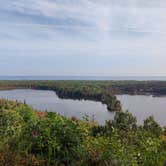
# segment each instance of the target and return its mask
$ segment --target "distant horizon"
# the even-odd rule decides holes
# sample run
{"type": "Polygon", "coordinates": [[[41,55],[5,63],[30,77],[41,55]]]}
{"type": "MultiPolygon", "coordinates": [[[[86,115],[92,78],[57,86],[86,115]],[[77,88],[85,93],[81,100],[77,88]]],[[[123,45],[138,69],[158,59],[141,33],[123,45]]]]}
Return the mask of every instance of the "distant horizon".
{"type": "Polygon", "coordinates": [[[102,80],[109,81],[123,81],[127,80],[144,81],[166,81],[166,76],[0,76],[0,80],[88,80],[86,81],[94,80],[98,81],[102,80]]]}
{"type": "Polygon", "coordinates": [[[0,77],[166,77],[166,75],[0,75],[0,77]]]}

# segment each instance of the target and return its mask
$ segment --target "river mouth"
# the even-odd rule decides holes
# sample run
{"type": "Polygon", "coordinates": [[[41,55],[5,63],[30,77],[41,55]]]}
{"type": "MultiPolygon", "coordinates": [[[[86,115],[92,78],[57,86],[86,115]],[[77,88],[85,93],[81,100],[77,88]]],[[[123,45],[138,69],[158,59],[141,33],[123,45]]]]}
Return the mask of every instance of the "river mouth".
{"type": "Polygon", "coordinates": [[[25,102],[29,105],[36,109],[43,111],[55,112],[61,115],[68,117],[75,117],[79,119],[81,119],[87,115],[88,115],[89,119],[90,120],[94,120],[100,124],[102,125],[104,124],[106,120],[110,120],[113,119],[115,113],[113,112],[109,112],[106,105],[96,101],[87,100],[83,100],[63,99],[59,98],[54,91],[44,90],[24,89],[15,89],[11,90],[6,90],[0,91],[0,99],[16,100],[21,102],[25,102]]]}

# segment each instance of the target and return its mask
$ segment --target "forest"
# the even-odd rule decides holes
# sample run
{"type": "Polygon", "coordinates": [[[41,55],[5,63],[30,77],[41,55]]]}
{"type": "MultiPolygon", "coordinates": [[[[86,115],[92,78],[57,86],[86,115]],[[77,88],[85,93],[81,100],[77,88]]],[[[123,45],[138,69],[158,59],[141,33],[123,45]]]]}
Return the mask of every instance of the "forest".
{"type": "Polygon", "coordinates": [[[86,116],[83,120],[79,120],[75,117],[69,118],[61,116],[51,112],[42,112],[35,110],[27,105],[15,101],[0,100],[0,165],[3,166],[66,166],[75,166],[121,166],[125,165],[132,166],[158,166],[166,164],[166,130],[158,125],[152,117],[145,119],[143,125],[137,125],[137,120],[130,112],[116,112],[114,119],[106,122],[105,125],[100,126],[95,121],[89,121],[86,116]]]}

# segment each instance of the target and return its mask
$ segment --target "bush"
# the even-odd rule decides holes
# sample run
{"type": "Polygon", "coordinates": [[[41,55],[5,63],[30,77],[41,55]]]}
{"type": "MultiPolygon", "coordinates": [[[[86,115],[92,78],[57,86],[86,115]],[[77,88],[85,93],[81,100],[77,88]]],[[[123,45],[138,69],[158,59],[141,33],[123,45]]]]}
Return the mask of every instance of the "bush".
{"type": "Polygon", "coordinates": [[[159,124],[155,121],[153,116],[150,116],[150,117],[145,120],[144,119],[144,123],[143,127],[145,130],[150,132],[158,137],[161,135],[162,131],[162,129],[159,124]]]}
{"type": "Polygon", "coordinates": [[[124,165],[144,165],[142,166],[150,165],[154,166],[159,165],[163,165],[166,159],[166,149],[165,142],[161,136],[161,127],[156,123],[152,117],[145,120],[143,126],[137,126],[136,122],[136,118],[132,116],[129,112],[116,112],[114,120],[108,121],[105,125],[100,126],[95,123],[92,123],[88,121],[82,121],[75,118],[66,118],[55,113],[47,112],[46,113],[38,112],[29,107],[25,104],[2,100],[4,101],[0,101],[0,164],[4,166],[13,166],[11,165],[20,166],[29,166],[33,165],[44,166],[69,165],[74,166],[106,166],[111,165],[115,166],[124,165]]]}
{"type": "Polygon", "coordinates": [[[136,121],[137,123],[136,117],[135,117],[130,113],[128,111],[126,112],[116,112],[114,119],[112,122],[113,126],[117,127],[119,130],[125,130],[123,131],[133,130],[137,128],[137,126],[136,121]]]}
{"type": "Polygon", "coordinates": [[[4,111],[0,111],[0,142],[2,143],[10,141],[19,137],[22,131],[24,123],[23,124],[23,119],[16,111],[12,110],[2,110],[4,111]]]}

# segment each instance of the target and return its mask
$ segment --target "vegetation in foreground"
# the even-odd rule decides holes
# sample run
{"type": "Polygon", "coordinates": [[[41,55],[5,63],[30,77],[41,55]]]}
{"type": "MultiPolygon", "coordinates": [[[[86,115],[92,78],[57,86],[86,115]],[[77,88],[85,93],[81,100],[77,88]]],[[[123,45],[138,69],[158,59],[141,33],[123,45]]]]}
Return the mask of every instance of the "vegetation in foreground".
{"type": "Polygon", "coordinates": [[[4,100],[0,100],[0,165],[5,166],[57,166],[61,165],[86,166],[119,166],[123,165],[132,166],[157,166],[164,165],[166,161],[166,142],[163,129],[154,121],[153,117],[150,117],[144,121],[143,126],[138,126],[136,122],[136,118],[132,116],[129,112],[117,112],[114,119],[107,122],[104,126],[100,126],[96,123],[87,121],[87,119],[79,120],[74,117],[70,118],[66,118],[55,113],[47,112],[40,112],[33,109],[25,104],[23,104],[16,102],[4,100]]]}

